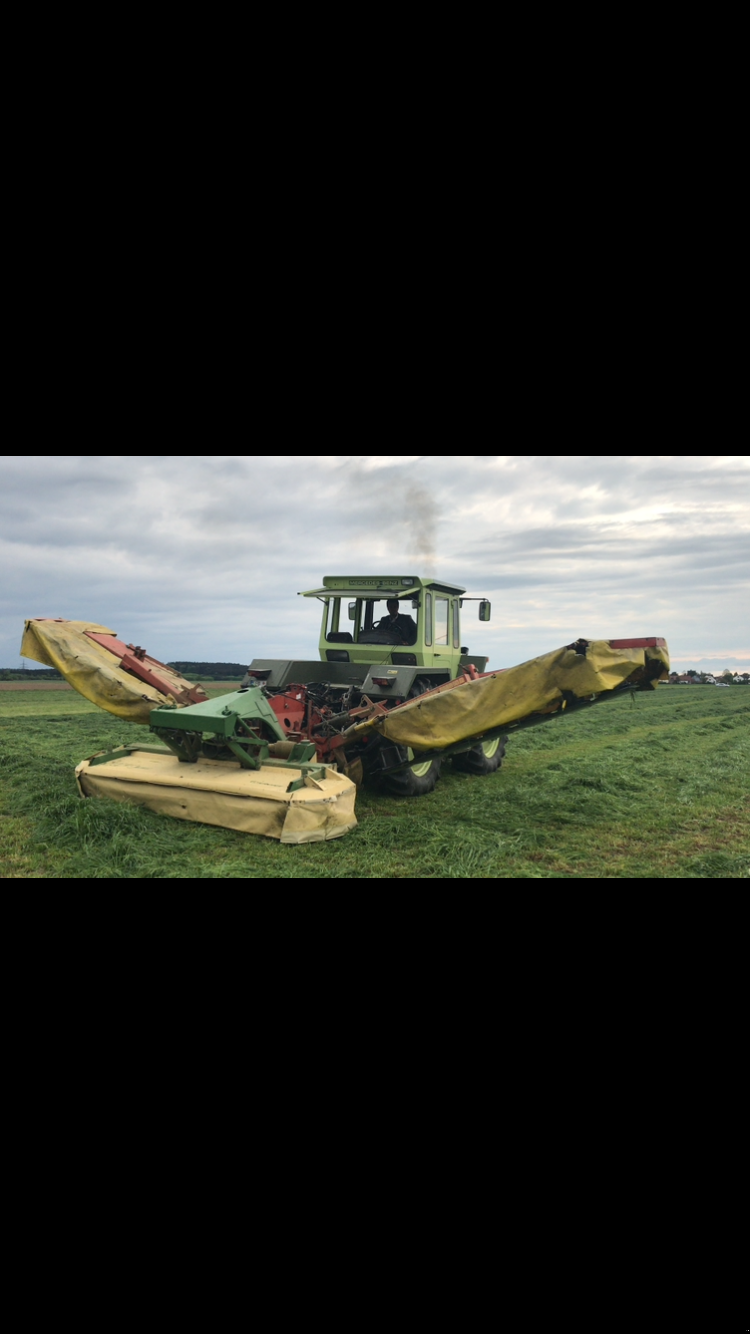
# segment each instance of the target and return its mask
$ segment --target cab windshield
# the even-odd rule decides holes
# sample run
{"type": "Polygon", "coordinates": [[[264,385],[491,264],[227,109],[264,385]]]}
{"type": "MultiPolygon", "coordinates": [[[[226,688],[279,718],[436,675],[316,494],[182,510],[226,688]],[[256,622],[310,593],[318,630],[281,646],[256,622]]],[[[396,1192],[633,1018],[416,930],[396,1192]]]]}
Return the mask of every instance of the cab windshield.
{"type": "Polygon", "coordinates": [[[366,644],[390,644],[395,645],[414,644],[418,636],[418,625],[419,609],[412,606],[411,599],[400,602],[393,618],[387,606],[387,599],[361,599],[353,603],[349,599],[331,598],[328,610],[326,636],[327,642],[354,642],[366,644]],[[349,619],[349,607],[354,607],[354,620],[349,619]]]}

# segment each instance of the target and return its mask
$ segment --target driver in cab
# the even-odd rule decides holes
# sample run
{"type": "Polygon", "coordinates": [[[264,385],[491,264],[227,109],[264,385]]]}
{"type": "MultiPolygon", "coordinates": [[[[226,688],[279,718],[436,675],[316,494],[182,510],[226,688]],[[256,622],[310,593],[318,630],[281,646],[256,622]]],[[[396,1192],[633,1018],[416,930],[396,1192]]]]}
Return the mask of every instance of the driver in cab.
{"type": "Polygon", "coordinates": [[[415,643],[417,636],[417,626],[412,617],[404,614],[399,614],[399,600],[390,598],[386,603],[388,614],[379,621],[378,630],[392,634],[397,641],[405,645],[409,645],[415,643]]]}

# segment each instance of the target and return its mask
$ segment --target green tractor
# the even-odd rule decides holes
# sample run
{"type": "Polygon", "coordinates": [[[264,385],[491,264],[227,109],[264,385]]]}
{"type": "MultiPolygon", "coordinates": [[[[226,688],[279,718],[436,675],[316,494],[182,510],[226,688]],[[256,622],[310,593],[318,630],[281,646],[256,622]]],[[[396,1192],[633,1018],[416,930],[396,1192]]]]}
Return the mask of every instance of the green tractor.
{"type": "Polygon", "coordinates": [[[265,834],[292,843],[334,838],[353,827],[353,786],[364,778],[402,796],[417,796],[432,791],[444,762],[471,774],[492,774],[501,764],[508,732],[540,724],[626,693],[654,688],[670,671],[667,641],[657,637],[577,641],[514,667],[486,672],[487,658],[473,656],[461,642],[462,604],[477,600],[482,623],[490,620],[489,601],[469,598],[461,587],[411,576],[325,577],[322,587],[301,594],[322,603],[320,650],[317,660],[254,659],[238,690],[210,699],[206,691],[102,624],[45,617],[25,621],[21,654],[56,670],[87,699],[117,717],[148,726],[160,744],[125,744],[87,758],[76,769],[81,795],[112,795],[184,818],[265,834]]]}
{"type": "MultiPolygon", "coordinates": [[[[300,596],[317,599],[323,604],[318,660],[253,659],[246,680],[260,682],[272,694],[299,683],[329,707],[339,697],[343,714],[362,698],[392,707],[465,674],[483,673],[488,657],[474,655],[462,644],[461,613],[464,602],[478,602],[479,621],[488,623],[492,609],[485,598],[467,598],[465,588],[435,580],[411,576],[326,576],[322,587],[301,592],[300,596]]],[[[361,753],[364,777],[378,781],[399,795],[421,795],[432,790],[440,772],[441,760],[427,759],[388,775],[394,756],[375,738],[361,753]]],[[[500,766],[504,751],[504,739],[497,737],[452,758],[453,766],[475,774],[492,773],[500,766]]],[[[415,760],[411,749],[402,759],[415,760]]]]}

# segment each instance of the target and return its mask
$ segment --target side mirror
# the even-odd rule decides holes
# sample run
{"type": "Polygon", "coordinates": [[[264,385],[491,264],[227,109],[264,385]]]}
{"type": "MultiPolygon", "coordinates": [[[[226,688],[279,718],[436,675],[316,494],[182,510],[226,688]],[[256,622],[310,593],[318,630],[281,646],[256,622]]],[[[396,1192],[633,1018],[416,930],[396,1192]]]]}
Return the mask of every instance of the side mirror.
{"type": "Polygon", "coordinates": [[[489,622],[491,614],[491,603],[485,599],[479,602],[479,620],[482,622],[489,622]]]}
{"type": "Polygon", "coordinates": [[[348,603],[348,617],[349,621],[355,621],[356,617],[356,602],[348,603]]]}
{"type": "Polygon", "coordinates": [[[414,598],[411,602],[412,609],[417,610],[420,606],[420,602],[419,598],[414,598]]]}

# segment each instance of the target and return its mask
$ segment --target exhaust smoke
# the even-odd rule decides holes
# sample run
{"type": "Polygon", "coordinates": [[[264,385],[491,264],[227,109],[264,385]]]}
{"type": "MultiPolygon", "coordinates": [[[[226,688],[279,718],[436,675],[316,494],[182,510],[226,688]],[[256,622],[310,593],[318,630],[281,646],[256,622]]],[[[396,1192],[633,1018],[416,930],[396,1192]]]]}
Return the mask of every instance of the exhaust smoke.
{"type": "Polygon", "coordinates": [[[431,495],[425,488],[417,484],[412,483],[407,486],[404,495],[404,520],[406,540],[405,544],[408,555],[418,562],[420,575],[424,577],[434,577],[436,570],[436,540],[437,508],[431,495]]]}

